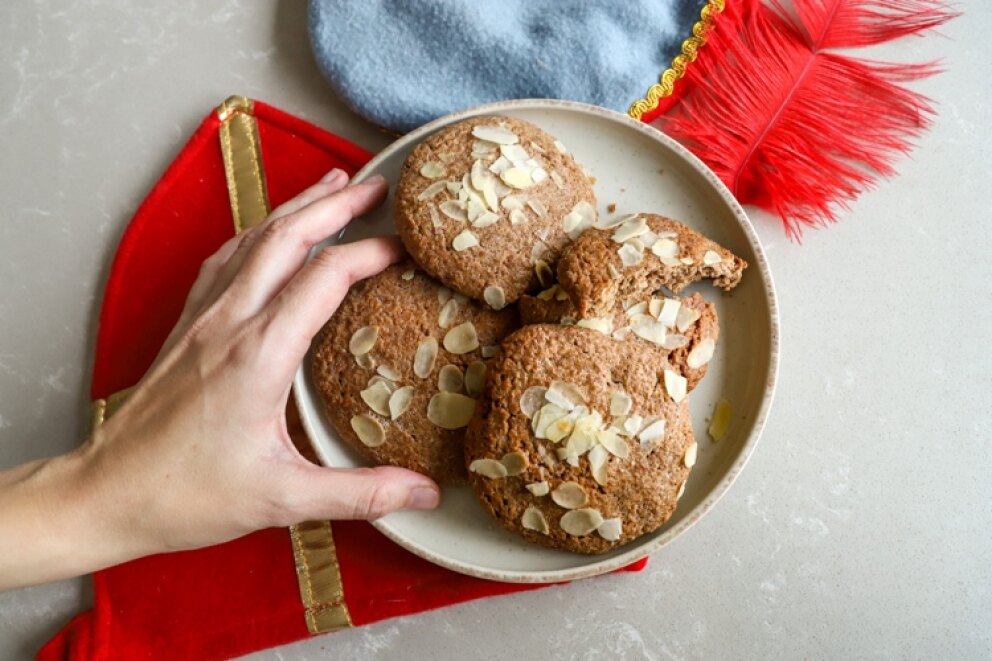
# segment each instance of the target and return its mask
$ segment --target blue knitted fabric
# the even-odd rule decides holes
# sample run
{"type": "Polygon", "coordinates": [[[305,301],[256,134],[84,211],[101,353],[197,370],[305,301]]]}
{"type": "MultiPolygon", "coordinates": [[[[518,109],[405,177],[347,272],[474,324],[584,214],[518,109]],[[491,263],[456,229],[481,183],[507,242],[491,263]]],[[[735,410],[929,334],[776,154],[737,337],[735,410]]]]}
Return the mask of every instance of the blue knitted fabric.
{"type": "Polygon", "coordinates": [[[360,114],[379,125],[404,132],[444,114],[476,104],[506,99],[543,97],[578,100],[624,111],[649,88],[669,65],[698,17],[704,0],[311,0],[309,11],[309,36],[319,67],[338,93],[360,114]]]}

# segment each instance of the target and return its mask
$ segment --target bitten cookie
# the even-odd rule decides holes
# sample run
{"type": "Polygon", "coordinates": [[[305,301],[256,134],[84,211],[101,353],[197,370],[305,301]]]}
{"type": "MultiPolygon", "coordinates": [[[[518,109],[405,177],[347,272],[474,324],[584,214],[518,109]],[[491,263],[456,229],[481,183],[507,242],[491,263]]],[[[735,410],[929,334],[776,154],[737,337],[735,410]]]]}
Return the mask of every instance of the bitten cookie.
{"type": "Polygon", "coordinates": [[[537,268],[546,269],[557,261],[566,244],[596,220],[595,197],[589,179],[577,163],[552,136],[532,124],[512,118],[487,116],[470,119],[435,133],[413,149],[402,168],[396,190],[394,209],[397,230],[410,255],[424,270],[453,289],[498,309],[517,300],[523,293],[538,286],[537,268]]]}
{"type": "Polygon", "coordinates": [[[672,364],[674,369],[688,380],[687,389],[691,392],[705,375],[709,363],[713,356],[719,335],[719,324],[715,308],[698,293],[682,298],[669,298],[658,295],[626,299],[624,303],[616,303],[611,317],[579,319],[575,307],[556,285],[535,296],[524,295],[519,302],[521,322],[526,325],[542,323],[574,325],[600,331],[614,339],[638,343],[645,351],[660,352],[672,364]]]}
{"type": "Polygon", "coordinates": [[[497,353],[499,341],[519,325],[515,308],[495,312],[437,283],[409,262],[396,266],[353,286],[338,309],[316,338],[310,367],[313,382],[324,403],[327,416],[339,435],[371,463],[397,465],[428,475],[440,483],[464,482],[463,437],[482,387],[488,360],[497,353]]]}
{"type": "Polygon", "coordinates": [[[565,250],[557,266],[558,281],[583,318],[610,316],[616,302],[625,296],[644,295],[664,287],[676,293],[693,282],[706,278],[713,280],[715,286],[728,291],[738,284],[748,263],[723,247],[674,220],[656,214],[636,214],[605,223],[585,232],[565,250]]]}
{"type": "Polygon", "coordinates": [[[646,359],[641,344],[616,341],[596,331],[574,326],[530,325],[504,339],[500,355],[491,364],[484,395],[467,432],[465,449],[470,481],[483,506],[504,527],[537,544],[582,553],[601,553],[658,528],[670,517],[696,457],[684,379],[657,353],[646,359]]]}

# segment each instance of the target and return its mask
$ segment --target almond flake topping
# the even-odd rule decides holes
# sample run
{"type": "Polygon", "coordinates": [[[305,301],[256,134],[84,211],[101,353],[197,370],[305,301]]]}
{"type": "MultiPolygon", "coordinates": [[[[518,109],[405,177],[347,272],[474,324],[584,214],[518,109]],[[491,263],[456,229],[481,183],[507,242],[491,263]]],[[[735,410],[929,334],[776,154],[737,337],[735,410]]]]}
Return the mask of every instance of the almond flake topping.
{"type": "Polygon", "coordinates": [[[703,265],[714,265],[719,263],[723,260],[720,254],[712,250],[708,250],[703,256],[703,265]]]}
{"type": "Polygon", "coordinates": [[[672,370],[664,370],[664,382],[665,388],[672,400],[677,403],[682,401],[686,395],[687,389],[687,379],[672,370]]]}
{"type": "Polygon", "coordinates": [[[435,179],[443,176],[445,172],[444,167],[441,163],[434,161],[427,161],[420,169],[420,174],[426,178],[435,179]]]}
{"type": "Polygon", "coordinates": [[[412,401],[414,390],[413,386],[404,386],[394,390],[388,401],[389,414],[392,420],[398,419],[409,407],[412,401]]]}
{"type": "Polygon", "coordinates": [[[452,242],[452,248],[458,253],[479,245],[479,241],[475,234],[468,230],[464,230],[455,237],[452,242]]]}
{"type": "Polygon", "coordinates": [[[475,328],[471,321],[468,321],[456,326],[447,332],[443,340],[443,345],[446,350],[454,354],[463,354],[473,351],[479,347],[479,343],[477,333],[475,328]]]}
{"type": "Polygon", "coordinates": [[[449,364],[444,366],[439,370],[438,381],[438,387],[439,391],[446,392],[458,393],[462,391],[464,384],[464,378],[461,369],[455,365],[449,364]]]}
{"type": "Polygon", "coordinates": [[[546,481],[542,481],[533,483],[525,485],[527,490],[533,495],[539,497],[546,496],[549,492],[549,483],[546,481]]]}
{"type": "Polygon", "coordinates": [[[350,421],[350,425],[362,443],[369,447],[376,447],[383,444],[386,438],[385,430],[381,424],[377,420],[366,414],[360,414],[352,417],[350,421]]]}
{"type": "Polygon", "coordinates": [[[494,310],[499,310],[506,306],[506,300],[504,290],[500,287],[495,285],[491,285],[484,288],[483,297],[486,303],[494,310]]]}
{"type": "Polygon", "coordinates": [[[433,337],[427,337],[420,342],[415,353],[413,364],[413,370],[415,375],[419,378],[423,379],[428,377],[433,370],[438,351],[438,341],[433,337]]]}
{"type": "Polygon", "coordinates": [[[377,341],[379,329],[375,326],[365,326],[356,330],[352,335],[349,342],[349,352],[353,355],[357,356],[369,353],[377,341]]]}
{"type": "Polygon", "coordinates": [[[687,366],[692,369],[697,369],[708,363],[712,358],[715,348],[715,341],[711,338],[705,338],[698,343],[689,353],[686,359],[687,366]]]}
{"type": "Polygon", "coordinates": [[[466,426],[471,418],[474,410],[475,400],[464,395],[448,392],[439,392],[430,399],[427,410],[427,419],[437,426],[449,430],[458,429],[466,426]]]}
{"type": "Polygon", "coordinates": [[[469,471],[476,473],[488,478],[497,479],[507,477],[507,471],[501,462],[493,459],[485,458],[472,461],[469,466],[469,471]]]}
{"type": "Polygon", "coordinates": [[[550,527],[544,515],[540,510],[533,506],[528,506],[525,510],[521,518],[521,526],[525,529],[534,531],[545,535],[550,532],[550,527]]]}
{"type": "Polygon", "coordinates": [[[560,521],[560,525],[565,532],[574,536],[584,536],[596,530],[602,524],[604,520],[600,512],[595,509],[587,508],[583,509],[572,510],[563,515],[560,521]]]}
{"type": "Polygon", "coordinates": [[[515,144],[519,142],[518,136],[510,130],[497,126],[487,125],[478,125],[473,128],[471,132],[474,137],[487,142],[495,143],[498,145],[506,145],[515,144]]]}

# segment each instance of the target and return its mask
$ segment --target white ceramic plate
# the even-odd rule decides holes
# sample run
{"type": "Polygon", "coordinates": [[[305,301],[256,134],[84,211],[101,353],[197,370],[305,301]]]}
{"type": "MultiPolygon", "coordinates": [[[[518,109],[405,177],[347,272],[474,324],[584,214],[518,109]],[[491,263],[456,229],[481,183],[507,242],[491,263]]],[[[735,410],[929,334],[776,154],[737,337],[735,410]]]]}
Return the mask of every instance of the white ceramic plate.
{"type": "MultiPolygon", "coordinates": [[[[699,446],[698,460],[674,515],[662,528],[603,555],[587,556],[551,550],[525,543],[520,537],[502,529],[485,513],[469,487],[444,488],[441,506],[435,511],[393,513],[373,523],[388,538],[427,560],[459,572],[489,579],[522,583],[572,580],[614,570],[648,555],[678,537],[715,504],[741,471],[759,438],[772,402],[778,359],[778,318],[771,274],[753,228],[738,203],[705,165],[673,140],[653,128],[618,113],[583,104],[551,100],[521,100],[484,105],[438,119],[402,137],[378,154],[356,176],[356,181],[380,172],[393,184],[409,151],[427,136],[448,125],[476,115],[499,114],[530,121],[559,138],[594,177],[600,215],[614,202],[617,214],[655,212],[678,219],[740,255],[750,263],[738,288],[726,295],[705,282],[693,286],[717,307],[722,333],[706,377],[690,397],[693,424],[699,446]],[[717,445],[706,436],[707,420],[719,398],[727,398],[733,406],[732,423],[727,437],[717,445]]],[[[360,467],[366,463],[339,439],[325,417],[304,362],[295,379],[294,392],[305,428],[325,466],[360,467]]],[[[347,240],[393,233],[391,196],[385,205],[347,230],[347,240]]],[[[342,241],[339,235],[327,243],[342,241]]]]}

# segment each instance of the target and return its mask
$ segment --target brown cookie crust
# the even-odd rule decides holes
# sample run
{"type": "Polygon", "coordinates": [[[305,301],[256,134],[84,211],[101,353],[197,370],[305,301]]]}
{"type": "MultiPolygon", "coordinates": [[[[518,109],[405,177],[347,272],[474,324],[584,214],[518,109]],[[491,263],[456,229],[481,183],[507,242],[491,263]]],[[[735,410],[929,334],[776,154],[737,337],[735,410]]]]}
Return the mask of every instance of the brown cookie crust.
{"type": "MultiPolygon", "coordinates": [[[[617,337],[617,330],[629,326],[631,321],[623,303],[618,302],[614,307],[611,319],[614,339],[638,344],[643,351],[660,353],[688,381],[687,388],[690,393],[705,376],[709,362],[695,368],[688,367],[687,360],[689,353],[703,341],[709,339],[716,343],[719,337],[719,322],[715,308],[697,292],[690,296],[678,298],[682,306],[696,310],[700,318],[690,326],[684,334],[689,341],[684,347],[668,350],[631,332],[621,332],[622,337],[617,337]]],[[[532,296],[526,295],[519,300],[520,322],[525,325],[538,324],[574,324],[578,318],[578,312],[569,300],[551,296],[546,300],[532,296]]],[[[627,304],[650,300],[650,296],[625,300],[627,304]]]]}
{"type": "Polygon", "coordinates": [[[325,412],[337,433],[370,463],[401,466],[427,475],[441,483],[464,483],[463,442],[465,429],[445,430],[431,423],[426,414],[428,403],[438,389],[438,372],[446,364],[456,365],[464,372],[471,362],[482,360],[482,347],[498,345],[499,340],[519,326],[515,308],[494,311],[465,298],[447,329],[442,329],[438,322],[442,303],[438,301],[441,285],[408,262],[390,268],[353,286],[336,312],[315,339],[310,365],[312,380],[324,403],[325,412]],[[360,395],[377,371],[361,367],[349,350],[349,343],[356,330],[366,326],[378,327],[378,337],[370,353],[378,365],[392,367],[399,375],[398,385],[415,387],[410,407],[396,421],[372,411],[360,395]],[[458,356],[445,350],[442,340],[449,329],[470,320],[478,333],[480,348],[458,356]],[[351,424],[352,416],[368,414],[386,428],[386,442],[376,447],[369,447],[359,439],[351,424]],[[429,336],[436,338],[439,345],[437,357],[430,374],[422,379],[413,374],[413,361],[418,345],[429,336]]]}
{"type": "Polygon", "coordinates": [[[703,279],[712,279],[715,286],[728,291],[739,283],[747,262],[716,243],[674,220],[656,214],[637,214],[647,221],[648,229],[657,234],[674,233],[673,239],[677,244],[677,259],[691,262],[666,265],[651,249],[645,249],[639,263],[625,267],[617,251],[624,245],[612,239],[617,228],[603,229],[589,229],[565,249],[557,266],[557,274],[560,285],[574,303],[581,317],[599,317],[609,315],[618,299],[651,293],[663,287],[677,293],[693,282],[703,279]],[[721,258],[717,264],[706,264],[703,260],[711,250],[721,258]]]}
{"type": "Polygon", "coordinates": [[[660,527],[673,513],[679,491],[689,474],[684,457],[694,443],[687,398],[676,404],[666,393],[663,372],[672,367],[657,353],[647,360],[640,344],[616,341],[598,332],[574,326],[528,325],[505,339],[499,357],[490,365],[485,392],[466,435],[466,464],[485,458],[499,459],[509,452],[523,453],[529,465],[519,475],[493,479],[470,471],[469,479],[485,509],[503,526],[536,544],[582,553],[602,553],[660,527]],[[562,445],[537,439],[520,405],[520,397],[530,386],[548,386],[553,380],[575,384],[585,395],[588,408],[601,412],[607,424],[615,418],[609,414],[611,394],[618,389],[627,392],[633,400],[632,412],[647,418],[662,417],[667,421],[664,438],[643,447],[637,439],[625,438],[630,454],[624,459],[609,457],[607,486],[600,486],[590,473],[589,452],[580,457],[578,469],[557,458],[555,450],[562,445]],[[551,495],[535,496],[525,488],[526,484],[547,481],[552,492],[565,481],[577,482],[589,498],[585,507],[597,509],[605,519],[620,517],[623,533],[617,541],[607,541],[595,531],[580,537],[566,533],[559,523],[568,510],[555,503],[551,495]],[[548,535],[522,527],[521,518],[530,505],[541,511],[550,527],[548,535]]]}
{"type": "Polygon", "coordinates": [[[595,195],[587,176],[572,156],[559,150],[554,137],[530,123],[512,118],[487,116],[470,119],[437,132],[415,147],[403,165],[396,188],[394,209],[397,231],[410,254],[423,269],[449,287],[477,300],[484,301],[486,287],[499,286],[507,304],[514,302],[524,293],[539,286],[533,266],[538,259],[553,266],[570,240],[563,227],[563,219],[581,200],[595,206],[595,195]],[[446,188],[427,199],[419,199],[429,186],[441,181],[462,182],[476,160],[482,160],[488,168],[500,155],[499,147],[484,155],[473,156],[473,146],[478,140],[471,133],[475,126],[504,126],[519,137],[518,144],[537,160],[548,176],[527,189],[505,189],[511,195],[534,202],[546,212],[542,218],[530,205],[521,210],[528,221],[511,225],[509,210],[500,202],[495,209],[486,209],[499,216],[496,222],[484,227],[474,227],[471,222],[453,219],[437,211],[444,202],[458,200],[458,194],[446,188]],[[457,252],[452,245],[455,237],[466,230],[473,232],[480,245],[457,252]],[[427,176],[421,172],[429,163],[440,168],[438,176],[427,176]]]}

